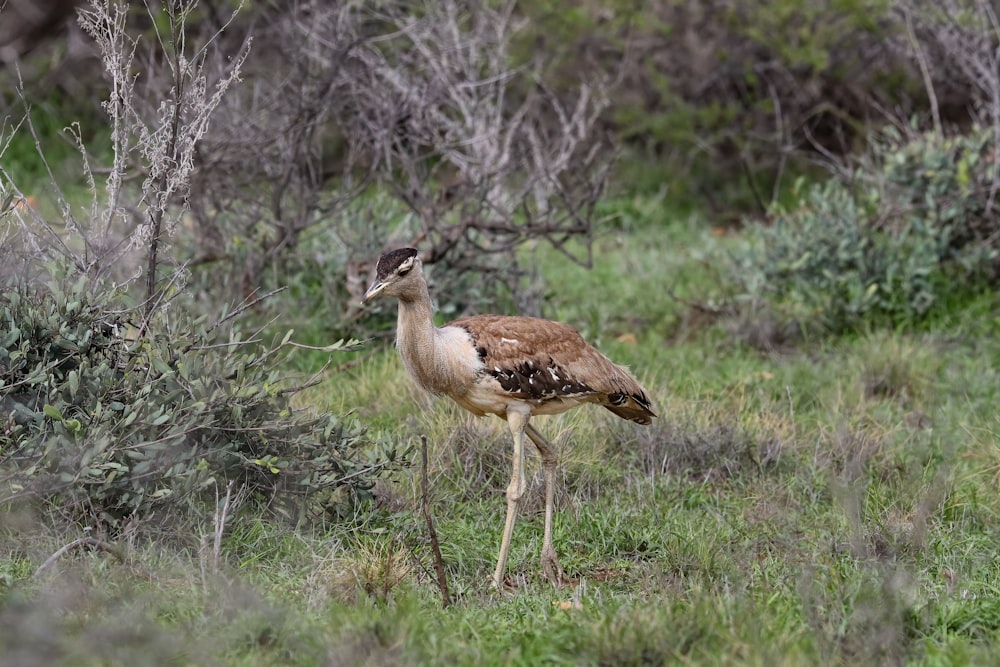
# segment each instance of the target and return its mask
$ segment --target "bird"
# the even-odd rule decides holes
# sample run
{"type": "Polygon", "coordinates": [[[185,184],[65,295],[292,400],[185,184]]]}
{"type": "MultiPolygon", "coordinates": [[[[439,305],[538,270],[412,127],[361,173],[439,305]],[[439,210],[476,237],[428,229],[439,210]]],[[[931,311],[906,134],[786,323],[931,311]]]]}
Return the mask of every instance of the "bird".
{"type": "Polygon", "coordinates": [[[504,590],[505,572],[517,511],[525,490],[525,437],[535,445],[541,457],[545,483],[545,514],[541,563],[545,578],[557,585],[566,582],[552,539],[554,490],[558,452],[529,421],[535,415],[554,415],[590,402],[606,408],[619,417],[646,426],[656,417],[646,391],[627,369],[616,364],[585,341],[576,329],[563,323],[532,317],[488,314],[463,317],[437,328],[433,319],[434,308],[418,249],[406,246],[382,254],[376,263],[375,278],[362,297],[362,307],[379,297],[394,297],[398,302],[396,347],[405,367],[415,383],[432,394],[446,396],[476,416],[495,415],[506,421],[513,441],[512,474],[506,491],[507,507],[497,564],[490,582],[495,589],[504,590]]]}

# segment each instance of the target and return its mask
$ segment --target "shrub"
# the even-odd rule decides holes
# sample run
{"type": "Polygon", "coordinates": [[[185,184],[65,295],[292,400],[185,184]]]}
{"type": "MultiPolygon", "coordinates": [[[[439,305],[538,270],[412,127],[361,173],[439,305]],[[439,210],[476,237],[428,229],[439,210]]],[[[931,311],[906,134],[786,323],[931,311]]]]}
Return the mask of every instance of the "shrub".
{"type": "MultiPolygon", "coordinates": [[[[178,260],[174,239],[190,230],[189,202],[196,199],[194,162],[205,154],[204,138],[227,90],[240,78],[249,43],[226,49],[228,23],[197,39],[185,31],[197,1],[176,0],[145,8],[157,38],[141,48],[130,19],[133,7],[123,0],[93,0],[79,14],[81,26],[95,41],[113,92],[106,104],[111,140],[107,178],[100,186],[78,123],[67,131],[82,157],[86,188],[83,193],[65,191],[49,168],[26,98],[24,128],[35,142],[59,213],[55,220],[33,206],[14,205],[25,198],[7,171],[0,166],[0,277],[0,301],[0,507],[32,500],[70,520],[113,530],[152,526],[150,519],[201,515],[200,500],[214,500],[222,486],[228,503],[233,485],[240,495],[255,494],[276,511],[296,520],[346,511],[365,497],[377,473],[393,465],[395,452],[369,449],[362,430],[335,417],[293,410],[290,399],[299,388],[278,375],[293,347],[287,336],[268,345],[259,330],[245,338],[236,323],[261,298],[252,292],[239,308],[214,318],[193,316],[196,299],[209,299],[189,289],[190,267],[178,260]],[[89,195],[89,207],[76,201],[79,194],[89,195]],[[137,85],[138,61],[146,66],[137,85]]],[[[0,123],[0,157],[9,143],[7,126],[0,123]]],[[[219,272],[206,293],[218,295],[219,272]]],[[[217,305],[200,312],[219,312],[217,305]]]]}
{"type": "Polygon", "coordinates": [[[1000,184],[995,155],[997,138],[992,130],[975,126],[967,133],[954,137],[945,137],[935,133],[927,133],[907,142],[894,132],[887,132],[877,146],[882,159],[880,176],[884,178],[888,201],[897,207],[897,214],[875,222],[877,227],[891,227],[901,216],[914,218],[924,224],[938,228],[948,252],[957,260],[979,264],[992,252],[991,247],[1000,235],[1000,221],[994,213],[1000,184]]]}
{"type": "Polygon", "coordinates": [[[871,215],[844,184],[833,181],[810,187],[794,210],[777,212],[773,226],[758,229],[763,250],[760,260],[764,275],[764,282],[776,297],[807,321],[812,317],[833,330],[855,328],[869,317],[901,320],[922,316],[934,301],[934,282],[939,276],[939,251],[929,230],[906,230],[897,236],[884,232],[867,223],[871,215]]]}
{"type": "Polygon", "coordinates": [[[906,141],[889,133],[877,142],[871,158],[860,165],[850,182],[835,179],[796,190],[796,203],[788,209],[777,207],[772,210],[772,224],[753,227],[754,250],[740,257],[741,264],[754,278],[741,277],[742,282],[809,324],[814,321],[833,331],[856,329],[865,325],[913,323],[925,317],[960,285],[970,291],[996,280],[995,265],[1000,228],[991,213],[997,168],[989,156],[994,144],[993,132],[977,129],[968,134],[947,139],[934,135],[921,135],[906,141]]]}
{"type": "MultiPolygon", "coordinates": [[[[816,153],[846,154],[855,151],[868,130],[884,123],[886,108],[904,117],[927,109],[921,81],[910,55],[895,46],[896,38],[904,29],[889,0],[846,0],[747,2],[728,0],[662,0],[634,4],[620,0],[585,5],[551,0],[527,4],[521,9],[533,20],[524,45],[529,53],[539,49],[560,54],[558,75],[549,77],[556,86],[581,70],[580,63],[608,71],[619,84],[606,117],[617,138],[635,159],[624,161],[615,184],[652,191],[667,188],[673,200],[683,196],[701,206],[708,204],[727,213],[761,208],[789,187],[788,175],[810,170],[816,153]]],[[[964,117],[970,97],[968,88],[955,86],[939,92],[950,118],[964,117]]],[[[948,82],[948,74],[936,67],[931,73],[935,82],[948,82]]]]}
{"type": "Polygon", "coordinates": [[[230,481],[266,500],[278,513],[296,520],[349,511],[355,503],[366,498],[377,474],[393,464],[396,452],[389,450],[366,461],[364,432],[331,414],[319,415],[293,410],[288,398],[302,387],[290,386],[277,375],[291,350],[287,339],[267,346],[255,335],[245,339],[226,316],[216,323],[179,314],[160,315],[146,337],[136,336],[120,291],[93,287],[89,280],[58,273],[45,289],[35,289],[22,282],[8,282],[0,293],[0,388],[4,422],[0,435],[0,504],[38,499],[70,520],[91,522],[115,530],[126,520],[137,525],[153,517],[188,517],[201,499],[211,499],[230,481]]]}

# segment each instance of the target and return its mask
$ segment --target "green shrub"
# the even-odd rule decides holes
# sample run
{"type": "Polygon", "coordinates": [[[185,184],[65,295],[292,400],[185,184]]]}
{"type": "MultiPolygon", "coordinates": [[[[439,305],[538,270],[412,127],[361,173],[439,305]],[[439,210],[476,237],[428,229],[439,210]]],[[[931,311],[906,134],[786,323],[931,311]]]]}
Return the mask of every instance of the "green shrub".
{"type": "Polygon", "coordinates": [[[907,142],[893,132],[888,132],[876,145],[877,154],[881,156],[881,164],[871,168],[885,180],[886,200],[897,208],[885,220],[889,222],[876,221],[876,225],[891,228],[899,218],[912,218],[937,229],[953,258],[965,263],[982,264],[995,249],[1000,231],[1000,220],[995,214],[1000,186],[996,158],[996,139],[992,130],[976,126],[966,133],[955,137],[944,137],[934,133],[927,133],[907,142]]]}
{"type": "Polygon", "coordinates": [[[832,182],[810,187],[795,210],[777,213],[774,225],[758,229],[763,250],[761,258],[765,282],[777,297],[802,317],[814,317],[828,327],[837,330],[857,327],[868,318],[909,319],[921,317],[934,302],[936,283],[940,278],[940,244],[926,228],[902,230],[898,235],[887,234],[869,224],[872,215],[842,183],[832,182]]]}
{"type": "Polygon", "coordinates": [[[807,325],[815,322],[832,331],[852,330],[869,325],[915,323],[959,290],[973,291],[994,281],[1000,225],[990,213],[996,166],[988,157],[993,148],[993,133],[978,129],[964,136],[947,139],[925,134],[904,143],[890,134],[877,142],[872,158],[861,165],[849,183],[835,179],[796,190],[796,204],[789,208],[775,207],[771,223],[753,227],[753,250],[739,257],[743,283],[807,325]]]}
{"type": "Polygon", "coordinates": [[[294,520],[347,511],[366,496],[378,473],[393,464],[395,453],[387,450],[366,461],[366,442],[360,429],[332,415],[315,415],[292,409],[289,399],[300,387],[289,386],[278,374],[290,350],[286,340],[266,346],[256,337],[244,339],[225,317],[218,323],[187,317],[175,307],[159,313],[146,335],[140,335],[128,318],[130,311],[119,291],[93,287],[87,279],[62,277],[40,290],[21,282],[8,282],[0,292],[0,396],[3,424],[0,430],[0,504],[37,499],[71,520],[98,523],[113,529],[127,519],[134,524],[151,517],[189,517],[200,499],[213,500],[228,481],[262,497],[280,513],[294,520]]]}

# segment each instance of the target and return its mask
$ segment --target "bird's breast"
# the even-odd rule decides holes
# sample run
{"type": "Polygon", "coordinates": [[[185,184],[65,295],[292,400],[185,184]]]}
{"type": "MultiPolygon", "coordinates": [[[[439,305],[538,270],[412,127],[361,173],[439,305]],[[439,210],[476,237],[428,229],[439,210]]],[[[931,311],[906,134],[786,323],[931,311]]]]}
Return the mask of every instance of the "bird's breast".
{"type": "Polygon", "coordinates": [[[449,396],[456,400],[468,393],[481,371],[483,365],[468,332],[458,327],[445,327],[434,330],[432,336],[422,340],[411,340],[401,335],[398,340],[399,351],[408,370],[418,384],[430,392],[449,396]]]}

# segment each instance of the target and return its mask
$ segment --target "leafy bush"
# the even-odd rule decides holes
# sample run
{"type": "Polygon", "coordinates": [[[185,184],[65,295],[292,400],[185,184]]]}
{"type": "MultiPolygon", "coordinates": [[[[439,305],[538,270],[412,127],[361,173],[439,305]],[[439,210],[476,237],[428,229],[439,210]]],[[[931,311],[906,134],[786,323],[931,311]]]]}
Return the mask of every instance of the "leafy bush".
{"type": "Polygon", "coordinates": [[[289,386],[277,374],[291,350],[288,340],[265,346],[256,335],[245,339],[230,325],[236,312],[214,324],[178,313],[158,315],[149,334],[140,336],[128,319],[129,311],[119,291],[93,287],[87,278],[73,279],[64,273],[40,290],[21,282],[8,282],[0,292],[0,399],[4,421],[0,433],[0,504],[29,499],[41,500],[70,520],[96,522],[114,530],[126,520],[137,524],[155,514],[164,517],[188,517],[201,499],[212,499],[228,481],[265,499],[280,513],[295,520],[347,511],[366,496],[378,473],[393,464],[396,452],[384,450],[366,461],[364,432],[330,414],[313,415],[293,409],[288,398],[302,387],[289,386]]]}
{"type": "Polygon", "coordinates": [[[763,247],[762,264],[766,283],[777,297],[806,317],[814,316],[831,329],[853,328],[870,316],[902,320],[923,315],[935,300],[935,280],[939,278],[940,251],[934,237],[927,228],[903,230],[898,236],[883,232],[868,223],[870,214],[845,185],[834,181],[808,188],[797,209],[778,213],[773,225],[759,230],[763,247]]]}
{"type": "Polygon", "coordinates": [[[837,179],[796,190],[797,203],[789,209],[778,207],[772,211],[772,224],[754,226],[755,249],[741,257],[742,266],[754,279],[740,278],[752,290],[787,308],[807,325],[814,320],[832,331],[855,329],[867,324],[917,322],[961,287],[970,291],[994,281],[1000,226],[991,214],[997,167],[989,157],[994,145],[993,132],[977,129],[968,134],[948,139],[924,134],[905,142],[890,134],[877,143],[872,157],[861,165],[849,183],[837,179]]]}
{"type": "MultiPolygon", "coordinates": [[[[889,201],[897,207],[897,215],[887,217],[889,228],[901,216],[913,216],[939,229],[948,250],[960,261],[979,263],[983,258],[978,253],[987,252],[1000,236],[1000,221],[995,214],[1000,186],[996,157],[997,140],[992,130],[976,126],[967,133],[954,137],[945,137],[935,133],[927,133],[911,141],[905,141],[893,132],[887,132],[877,149],[882,156],[881,175],[884,179],[889,201]]],[[[888,226],[879,220],[878,226],[888,226]]]]}

